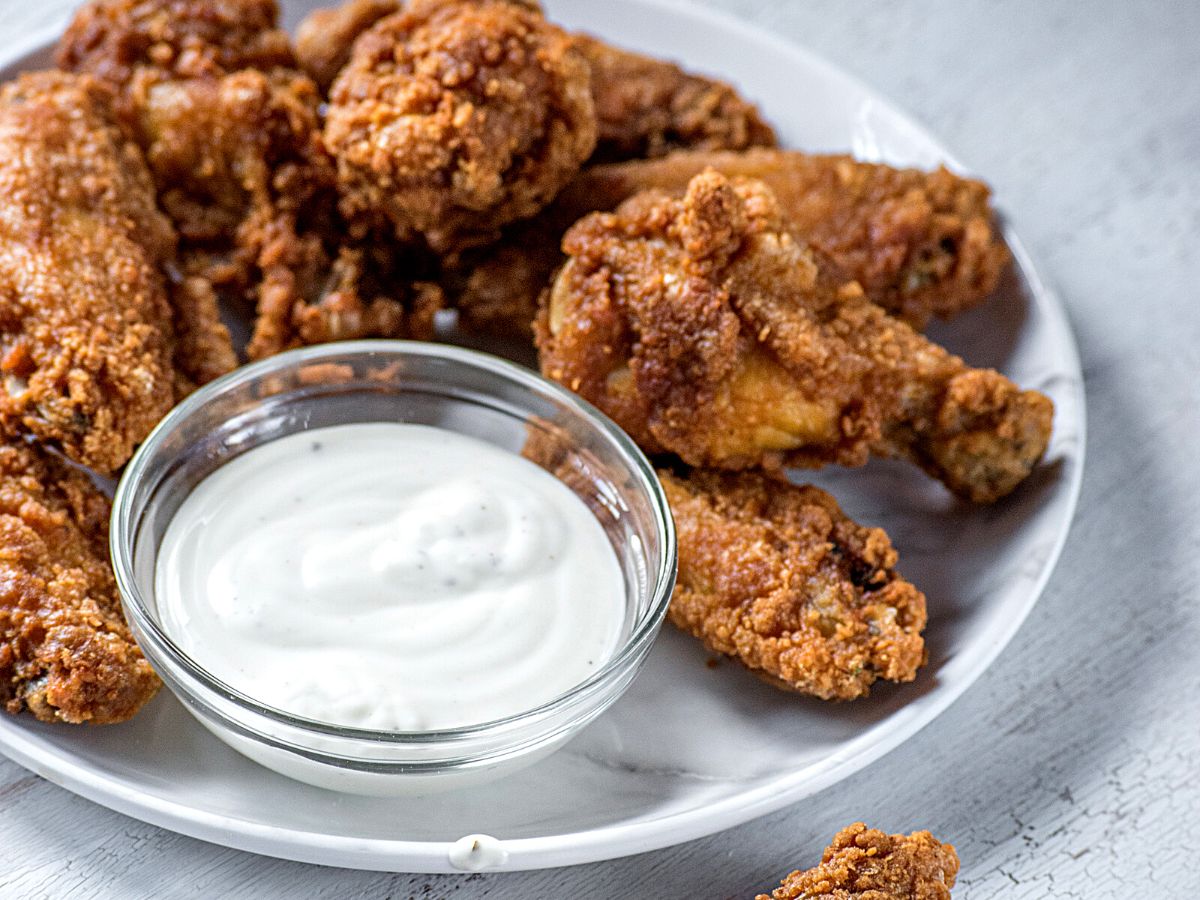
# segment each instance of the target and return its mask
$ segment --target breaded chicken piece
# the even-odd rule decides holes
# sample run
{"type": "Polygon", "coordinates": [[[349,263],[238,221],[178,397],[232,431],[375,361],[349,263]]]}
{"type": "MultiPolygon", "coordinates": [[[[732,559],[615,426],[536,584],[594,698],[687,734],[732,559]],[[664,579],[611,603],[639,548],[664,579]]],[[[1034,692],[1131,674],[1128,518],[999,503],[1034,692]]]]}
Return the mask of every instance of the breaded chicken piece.
{"type": "Polygon", "coordinates": [[[258,255],[251,247],[264,244],[269,222],[285,216],[299,217],[313,205],[315,194],[332,183],[332,165],[321,149],[316,109],[320,99],[310,79],[285,68],[266,73],[249,68],[215,78],[171,79],[151,70],[142,70],[125,88],[136,109],[134,133],[159,184],[162,206],[174,221],[187,248],[196,254],[207,251],[215,258],[211,265],[218,284],[234,280],[234,272],[251,264],[237,261],[238,254],[258,255]],[[222,254],[230,274],[219,273],[222,254]]]}
{"type": "Polygon", "coordinates": [[[776,686],[825,699],[849,700],[867,695],[874,680],[911,681],[926,658],[921,633],[926,623],[925,596],[896,572],[897,555],[883,529],[862,527],[845,515],[829,493],[758,472],[730,473],[696,469],[683,477],[664,470],[659,473],[676,524],[678,543],[678,578],[668,617],[680,629],[702,640],[709,650],[733,657],[776,686]]]}
{"type": "MultiPolygon", "coordinates": [[[[736,150],[777,144],[775,134],[756,108],[728,84],[684,71],[673,63],[614,47],[595,37],[581,33],[570,36],[574,46],[588,62],[591,73],[591,91],[598,122],[598,138],[591,162],[602,162],[663,156],[676,149],[715,150],[736,150]]],[[[296,32],[296,55],[302,68],[326,91],[349,59],[354,40],[380,19],[400,9],[399,0],[349,0],[339,6],[314,11],[302,21],[296,32]]],[[[507,0],[539,12],[541,6],[532,0],[507,0]]],[[[461,4],[480,0],[458,0],[461,4]]]]}
{"type": "Polygon", "coordinates": [[[339,6],[314,10],[298,26],[295,39],[295,52],[300,67],[309,74],[323,91],[327,91],[338,74],[349,59],[352,45],[359,35],[381,19],[398,11],[400,7],[398,0],[348,0],[339,6]]]}
{"type": "Polygon", "coordinates": [[[152,67],[171,79],[215,77],[228,72],[251,68],[267,70],[296,64],[287,34],[276,27],[278,12],[276,0],[91,0],[80,7],[58,43],[55,63],[64,70],[89,73],[118,88],[130,83],[137,71],[152,67]]]}
{"type": "Polygon", "coordinates": [[[741,150],[751,147],[774,147],[776,136],[754,105],[741,97],[731,85],[685,71],[673,63],[618,48],[586,34],[576,34],[572,40],[591,66],[593,98],[598,122],[598,138],[592,162],[599,162],[660,157],[674,150],[741,150]]]}
{"type": "MultiPolygon", "coordinates": [[[[212,78],[170,80],[151,72],[140,72],[128,89],[137,96],[137,132],[161,186],[160,202],[178,224],[184,240],[183,267],[187,275],[209,281],[222,297],[252,305],[258,312],[248,354],[257,359],[304,342],[299,336],[301,319],[337,319],[323,303],[326,288],[336,277],[323,234],[333,214],[333,166],[320,144],[316,88],[308,78],[283,68],[267,73],[248,69],[212,78]]],[[[404,335],[404,305],[384,303],[394,321],[378,322],[386,336],[404,335]]],[[[338,299],[346,317],[363,311],[357,304],[338,299]]],[[[357,299],[343,290],[342,297],[357,299]]]]}
{"type": "Polygon", "coordinates": [[[117,470],[173,404],[175,379],[172,313],[160,269],[174,254],[174,234],[155,206],[152,183],[138,150],[117,127],[108,104],[111,95],[92,80],[50,71],[23,75],[0,89],[0,308],[0,426],[9,433],[27,432],[58,445],[70,458],[106,474],[117,470]]]}
{"type": "Polygon", "coordinates": [[[124,620],[108,554],[109,502],[87,476],[33,445],[12,440],[0,446],[0,702],[10,714],[27,710],[43,721],[105,724],[127,720],[153,696],[161,683],[138,649],[124,620]]]}
{"type": "Polygon", "coordinates": [[[890,835],[857,823],[840,831],[825,851],[820,865],[812,869],[792,872],[771,895],[759,894],[756,900],[938,900],[950,900],[959,868],[958,856],[953,846],[936,840],[928,831],[890,835]]]}
{"type": "Polygon", "coordinates": [[[996,371],[973,369],[870,302],[856,283],[840,284],[812,251],[794,240],[770,190],[761,181],[732,181],[711,169],[693,179],[683,200],[652,190],[630,199],[614,214],[593,214],[570,228],[563,245],[569,258],[549,291],[537,324],[541,371],[602,408],[648,452],[672,451],[690,465],[734,469],[783,466],[862,465],[870,454],[909,459],[964,498],[985,503],[1006,495],[1030,473],[1049,441],[1053,405],[1042,393],[1021,390],[996,371]]]}
{"type": "Polygon", "coordinates": [[[255,328],[246,354],[253,360],[305,344],[363,337],[431,338],[433,310],[443,305],[440,292],[428,284],[410,284],[409,257],[386,236],[350,241],[336,217],[333,166],[320,143],[316,88],[307,77],[279,68],[268,74],[249,69],[213,79],[150,82],[140,106],[139,133],[162,185],[161,202],[179,223],[185,242],[184,265],[188,273],[208,280],[229,299],[242,299],[256,308],[255,328]]]}
{"type": "Polygon", "coordinates": [[[447,254],[494,239],[501,225],[536,214],[577,172],[594,148],[596,129],[588,66],[564,33],[531,8],[501,0],[415,0],[402,12],[382,19],[355,41],[351,56],[331,88],[324,142],[337,161],[342,211],[351,222],[387,222],[402,241],[420,235],[436,253],[447,254]]]}
{"type": "MultiPolygon", "coordinates": [[[[404,256],[383,240],[378,248],[386,266],[367,265],[365,259],[380,241],[351,242],[336,214],[335,167],[323,148],[317,111],[321,98],[315,83],[297,70],[285,35],[275,27],[276,4],[259,0],[139,0],[134,6],[120,0],[102,0],[82,9],[59,49],[59,62],[106,74],[121,97],[127,123],[144,149],[159,189],[160,202],[181,234],[177,296],[191,303],[180,317],[217,308],[217,298],[254,307],[258,315],[247,355],[258,358],[306,343],[356,337],[424,337],[429,304],[440,300],[428,286],[410,287],[404,256]],[[93,19],[106,23],[106,37],[82,52],[76,39],[93,19]]],[[[212,329],[196,349],[220,355],[220,369],[232,355],[212,329]]]]}
{"type": "Polygon", "coordinates": [[[771,188],[795,238],[821,252],[848,280],[857,280],[872,301],[916,328],[923,328],[932,315],[947,319],[982,302],[995,289],[1010,257],[995,222],[986,184],[940,169],[930,172],[859,162],[845,156],[815,156],[793,151],[753,149],[743,153],[678,152],[663,159],[590,167],[574,180],[542,214],[508,230],[502,240],[473,260],[458,302],[466,323],[474,329],[516,335],[527,333],[539,295],[562,260],[559,246],[563,232],[580,217],[595,211],[609,211],[640,190],[657,189],[681,196],[693,176],[711,167],[730,177],[759,178],[771,188]]]}
{"type": "Polygon", "coordinates": [[[325,183],[332,181],[332,167],[321,151],[316,112],[320,97],[312,81],[296,72],[287,36],[275,26],[277,10],[274,0],[93,0],[80,9],[58,45],[57,58],[61,69],[96,74],[116,91],[123,119],[142,147],[160,191],[162,205],[182,235],[185,251],[191,258],[206,250],[213,258],[212,268],[234,270],[247,265],[234,257],[254,253],[221,245],[248,219],[270,218],[261,210],[279,195],[299,190],[303,196],[286,200],[293,209],[309,199],[322,179],[320,173],[298,172],[308,166],[325,165],[325,183]],[[278,167],[289,167],[282,184],[272,184],[278,167]],[[240,79],[225,83],[225,77],[236,72],[240,79]]]}
{"type": "Polygon", "coordinates": [[[222,297],[254,296],[262,279],[261,258],[268,254],[274,263],[317,255],[313,237],[305,241],[296,234],[296,219],[322,189],[332,193],[333,168],[321,145],[317,112],[320,96],[311,80],[297,72],[286,36],[275,27],[275,0],[95,0],[81,9],[59,45],[58,60],[62,67],[101,74],[119,95],[125,120],[145,153],[159,190],[161,205],[180,232],[184,275],[209,279],[222,297]],[[102,22],[104,40],[83,40],[102,22]]]}
{"type": "Polygon", "coordinates": [[[795,237],[820,253],[848,279],[857,280],[871,300],[916,328],[922,328],[933,315],[946,320],[980,303],[994,290],[1010,258],[990,205],[990,191],[986,183],[954,174],[942,166],[931,172],[857,161],[845,155],[813,155],[783,150],[753,149],[743,153],[676,153],[664,159],[593,168],[568,199],[591,197],[612,208],[636,192],[653,188],[681,196],[694,176],[711,167],[728,176],[760,179],[771,189],[795,237]]]}

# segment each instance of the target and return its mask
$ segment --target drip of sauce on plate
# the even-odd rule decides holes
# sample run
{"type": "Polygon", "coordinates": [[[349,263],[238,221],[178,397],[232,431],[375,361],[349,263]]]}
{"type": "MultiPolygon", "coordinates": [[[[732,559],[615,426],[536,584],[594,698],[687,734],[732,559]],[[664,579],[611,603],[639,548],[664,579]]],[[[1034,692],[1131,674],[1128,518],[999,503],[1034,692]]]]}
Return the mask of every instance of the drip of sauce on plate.
{"type": "Polygon", "coordinates": [[[452,845],[448,855],[449,863],[457,869],[468,871],[480,871],[500,866],[507,862],[508,853],[496,838],[481,834],[473,834],[462,837],[452,845]]]}
{"type": "Polygon", "coordinates": [[[156,595],[162,626],[179,646],[214,677],[259,702],[301,717],[338,725],[381,730],[426,731],[483,723],[538,707],[590,677],[608,661],[626,628],[626,592],[620,565],[602,526],[579,497],[553,476],[527,460],[475,438],[424,425],[363,423],[310,430],[265,443],[235,458],[200,482],[177,510],[164,535],[156,564],[156,595]]]}

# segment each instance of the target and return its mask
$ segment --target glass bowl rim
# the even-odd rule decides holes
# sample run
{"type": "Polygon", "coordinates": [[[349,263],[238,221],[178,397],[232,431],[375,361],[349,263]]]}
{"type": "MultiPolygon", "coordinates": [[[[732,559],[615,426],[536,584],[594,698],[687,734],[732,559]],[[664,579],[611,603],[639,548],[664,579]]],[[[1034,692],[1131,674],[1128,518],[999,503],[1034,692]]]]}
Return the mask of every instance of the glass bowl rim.
{"type": "MultiPolygon", "coordinates": [[[[109,549],[121,601],[141,629],[148,633],[155,648],[199,686],[249,712],[303,732],[344,739],[396,745],[454,743],[504,730],[567,708],[601,688],[632,665],[638,665],[663,622],[676,579],[677,550],[675,528],[666,495],[650,461],[625,432],[591,403],[530,369],[488,353],[452,345],[420,341],[380,339],[336,342],[291,350],[244,365],[197,389],[169,412],[140,445],[122,473],[115,492],[110,523],[109,549]],[[151,614],[132,572],[132,496],[151,458],[169,433],[226,390],[272,372],[346,354],[402,356],[444,360],[480,370],[509,381],[526,392],[548,394],[613,442],[650,500],[656,535],[660,545],[660,562],[652,576],[650,603],[630,634],[604,666],[562,694],[532,708],[497,719],[453,728],[417,731],[378,730],[339,725],[298,716],[263,703],[217,679],[179,647],[151,614]]],[[[223,720],[229,716],[212,709],[223,720]]],[[[207,697],[197,698],[210,707],[207,697]]]]}

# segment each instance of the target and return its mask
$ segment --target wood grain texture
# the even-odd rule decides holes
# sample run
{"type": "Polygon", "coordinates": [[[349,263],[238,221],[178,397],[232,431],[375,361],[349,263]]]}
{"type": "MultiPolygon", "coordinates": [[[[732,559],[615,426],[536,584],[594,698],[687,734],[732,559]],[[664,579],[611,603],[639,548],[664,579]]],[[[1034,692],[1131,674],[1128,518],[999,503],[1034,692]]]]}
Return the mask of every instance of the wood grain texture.
{"type": "MultiPolygon", "coordinates": [[[[1110,0],[1085,5],[969,0],[936,2],[706,0],[834,60],[910,110],[995,186],[1000,203],[1064,298],[1079,340],[1087,380],[1090,441],[1081,502],[1071,537],[1043,599],[999,661],[957,704],[915,738],[862,773],[771,817],[677,848],[591,866],[492,876],[411,876],[350,872],[266,859],[180,837],[100,808],[0,759],[0,897],[430,897],[469,898],[746,897],[815,857],[838,827],[857,818],[892,831],[926,827],[958,846],[964,864],[957,895],[970,899],[1194,897],[1200,882],[1179,827],[1200,821],[1200,602],[1200,510],[1200,419],[1195,412],[1200,352],[1200,317],[1194,297],[1200,250],[1200,6],[1184,1],[1141,6],[1110,0]]],[[[0,0],[0,40],[63,19],[70,0],[0,0]]]]}

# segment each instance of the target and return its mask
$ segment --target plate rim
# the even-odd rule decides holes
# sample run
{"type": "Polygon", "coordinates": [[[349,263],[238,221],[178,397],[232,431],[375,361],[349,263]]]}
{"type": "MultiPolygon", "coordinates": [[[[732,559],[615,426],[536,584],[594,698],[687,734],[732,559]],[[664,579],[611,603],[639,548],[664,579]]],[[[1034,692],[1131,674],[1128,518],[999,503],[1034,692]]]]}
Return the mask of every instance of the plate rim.
{"type": "MultiPolygon", "coordinates": [[[[879,760],[938,718],[977,682],[1022,627],[1054,572],[1074,522],[1086,459],[1087,429],[1086,392],[1078,346],[1067,309],[1001,211],[1002,232],[1034,301],[1063,340],[1055,343],[1066,368],[1078,374],[1071,395],[1079,429],[1064,500],[1064,522],[1037,577],[1020,608],[954,684],[911,716],[903,714],[913,706],[902,707],[891,718],[893,727],[881,736],[861,735],[850,742],[851,749],[747,791],[695,808],[633,823],[618,822],[579,831],[503,840],[507,861],[489,871],[518,871],[590,863],[662,849],[723,831],[811,797],[879,760]],[[871,736],[868,746],[855,746],[871,736]]],[[[376,871],[423,873],[461,873],[447,861],[454,842],[340,836],[239,819],[137,791],[121,781],[102,775],[61,749],[49,759],[58,767],[47,768],[43,748],[15,717],[0,717],[0,752],[41,777],[99,805],[159,827],[217,845],[300,862],[376,871]]],[[[895,122],[940,151],[945,166],[965,174],[970,172],[932,132],[883,92],[801,44],[721,10],[677,0],[629,0],[662,12],[686,16],[716,30],[734,32],[744,39],[770,45],[775,52],[803,60],[804,64],[884,105],[895,122]]],[[[52,22],[3,48],[0,67],[10,66],[21,58],[53,46],[62,28],[52,22]]]]}

